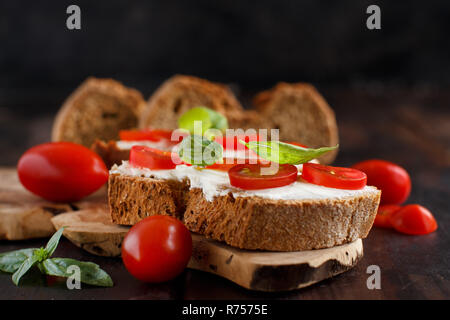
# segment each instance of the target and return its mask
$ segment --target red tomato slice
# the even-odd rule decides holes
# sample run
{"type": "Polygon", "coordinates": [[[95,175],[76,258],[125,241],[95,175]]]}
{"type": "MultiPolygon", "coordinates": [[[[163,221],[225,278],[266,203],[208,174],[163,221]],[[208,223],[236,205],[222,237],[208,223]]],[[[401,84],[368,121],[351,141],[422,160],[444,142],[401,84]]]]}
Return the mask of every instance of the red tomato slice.
{"type": "Polygon", "coordinates": [[[176,165],[182,163],[177,154],[169,151],[163,151],[156,149],[144,146],[137,146],[132,147],[130,151],[130,156],[129,161],[131,165],[139,167],[143,167],[156,170],[161,169],[175,169],[176,165]]]}
{"type": "Polygon", "coordinates": [[[304,163],[302,171],[302,178],[307,181],[307,182],[332,188],[355,190],[365,188],[367,179],[366,174],[356,169],[339,167],[335,167],[312,163],[304,163]]]}
{"type": "Polygon", "coordinates": [[[390,217],[390,222],[393,227],[398,231],[406,234],[415,235],[422,235],[427,234],[433,232],[438,228],[437,223],[431,212],[422,206],[415,204],[411,204],[403,207],[399,210],[393,213],[390,217]]]}
{"type": "Polygon", "coordinates": [[[374,226],[378,227],[387,228],[392,228],[392,226],[390,222],[390,216],[395,212],[402,208],[398,205],[380,205],[375,219],[374,222],[374,226]]]}
{"type": "Polygon", "coordinates": [[[172,143],[176,144],[182,141],[187,134],[180,133],[179,137],[176,142],[171,140],[173,131],[169,130],[155,129],[157,130],[120,130],[119,135],[120,139],[124,141],[140,141],[145,140],[150,141],[157,142],[161,140],[167,140],[172,143]]]}
{"type": "Polygon", "coordinates": [[[259,135],[255,134],[251,134],[253,135],[236,135],[222,136],[218,136],[214,138],[214,141],[222,145],[224,149],[232,149],[236,150],[241,149],[243,150],[248,148],[241,144],[240,145],[239,140],[241,140],[247,142],[247,143],[251,141],[258,141],[260,140],[259,135]]]}
{"type": "Polygon", "coordinates": [[[254,164],[263,164],[262,160],[258,159],[253,159],[245,158],[247,159],[241,158],[224,158],[222,163],[216,163],[212,165],[204,167],[207,169],[211,169],[223,171],[227,171],[236,165],[241,164],[250,164],[250,162],[254,164]]]}
{"type": "Polygon", "coordinates": [[[228,173],[231,185],[242,189],[249,190],[273,188],[280,187],[291,184],[297,180],[298,169],[294,165],[284,164],[279,165],[277,172],[269,175],[261,175],[261,169],[270,167],[270,165],[254,164],[238,164],[229,169],[228,173]]]}

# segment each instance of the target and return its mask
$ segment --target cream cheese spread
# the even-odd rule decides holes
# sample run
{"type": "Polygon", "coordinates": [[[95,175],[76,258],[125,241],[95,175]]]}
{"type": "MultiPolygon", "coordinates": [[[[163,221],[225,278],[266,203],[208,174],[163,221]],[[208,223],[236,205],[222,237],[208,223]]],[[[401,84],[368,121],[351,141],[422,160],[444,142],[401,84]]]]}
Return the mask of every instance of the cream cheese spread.
{"type": "MultiPolygon", "coordinates": [[[[228,173],[223,171],[207,169],[200,169],[193,166],[179,165],[174,169],[168,170],[152,170],[145,168],[133,167],[125,160],[120,166],[114,165],[109,172],[113,174],[161,179],[169,179],[181,181],[187,179],[190,181],[190,188],[198,188],[202,190],[205,198],[210,202],[217,196],[223,196],[232,193],[234,197],[249,197],[256,196],[269,199],[278,200],[306,200],[329,199],[337,199],[362,195],[368,192],[376,192],[376,187],[367,186],[359,190],[349,190],[330,188],[304,182],[299,179],[294,183],[282,187],[266,189],[252,190],[243,190],[231,186],[229,182],[228,173]]],[[[302,165],[298,165],[299,171],[301,171],[302,165]]]]}

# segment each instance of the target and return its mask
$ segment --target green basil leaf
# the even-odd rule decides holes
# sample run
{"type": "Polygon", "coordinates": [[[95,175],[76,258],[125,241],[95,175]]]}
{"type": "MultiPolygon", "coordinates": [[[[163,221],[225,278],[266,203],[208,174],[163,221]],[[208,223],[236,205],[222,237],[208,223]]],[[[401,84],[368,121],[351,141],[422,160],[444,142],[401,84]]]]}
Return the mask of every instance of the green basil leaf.
{"type": "Polygon", "coordinates": [[[51,237],[46,246],[45,249],[47,255],[46,258],[50,257],[53,254],[57,247],[61,237],[65,228],[66,227],[62,227],[54,233],[55,234],[51,237]]]}
{"type": "Polygon", "coordinates": [[[215,111],[205,107],[196,107],[189,110],[182,115],[178,120],[179,129],[183,129],[188,131],[192,134],[202,135],[209,129],[218,129],[224,132],[228,127],[228,123],[226,117],[219,113],[215,111]]]}
{"type": "Polygon", "coordinates": [[[21,278],[37,263],[39,258],[34,254],[33,254],[25,260],[24,261],[15,272],[12,276],[12,280],[16,287],[19,283],[21,278]]]}
{"type": "Polygon", "coordinates": [[[221,145],[202,136],[196,135],[190,135],[185,137],[179,146],[178,153],[181,159],[187,163],[200,166],[204,166],[211,165],[217,162],[222,160],[223,151],[223,147],[221,145]]]}
{"type": "Polygon", "coordinates": [[[2,253],[0,255],[0,271],[10,273],[14,273],[26,259],[32,256],[36,248],[31,248],[27,249],[23,249],[2,253]]]}
{"type": "Polygon", "coordinates": [[[80,281],[87,284],[91,285],[109,287],[113,286],[113,282],[110,276],[96,264],[91,262],[84,262],[73,259],[67,258],[53,258],[43,261],[40,265],[40,269],[48,275],[64,277],[69,277],[73,275],[73,273],[67,271],[70,266],[76,266],[80,268],[80,281]]]}
{"type": "Polygon", "coordinates": [[[266,141],[262,142],[258,141],[251,141],[247,143],[241,140],[239,142],[255,152],[263,159],[281,164],[291,164],[295,165],[304,163],[317,158],[325,153],[338,148],[338,145],[331,147],[324,147],[316,149],[310,148],[306,148],[278,141],[266,141]]]}

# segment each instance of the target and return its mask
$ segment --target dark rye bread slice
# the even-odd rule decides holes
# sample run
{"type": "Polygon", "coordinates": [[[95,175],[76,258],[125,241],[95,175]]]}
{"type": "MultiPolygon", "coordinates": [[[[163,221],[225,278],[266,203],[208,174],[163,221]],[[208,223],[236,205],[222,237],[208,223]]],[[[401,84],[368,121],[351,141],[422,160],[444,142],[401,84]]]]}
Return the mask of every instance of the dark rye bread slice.
{"type": "Polygon", "coordinates": [[[296,251],[331,247],[366,237],[373,223],[377,210],[381,192],[377,191],[367,192],[362,195],[337,199],[311,200],[271,200],[258,197],[234,197],[230,194],[216,197],[210,202],[205,199],[200,189],[189,189],[189,181],[162,180],[142,177],[129,176],[113,173],[109,179],[108,199],[112,221],[117,224],[132,225],[148,216],[160,214],[174,216],[183,221],[189,230],[242,249],[256,249],[274,251],[296,251]]]}
{"type": "Polygon", "coordinates": [[[108,168],[111,168],[115,164],[119,165],[125,160],[129,160],[130,149],[118,149],[116,141],[111,140],[108,142],[102,141],[97,139],[92,145],[91,149],[99,155],[103,160],[108,168]]]}
{"type": "Polygon", "coordinates": [[[52,135],[52,141],[68,141],[78,143],[88,147],[92,145],[96,139],[108,141],[119,139],[119,130],[137,127],[138,119],[145,105],[145,102],[140,92],[134,89],[123,86],[121,83],[111,79],[100,79],[91,77],[84,81],[66,100],[56,116],[53,126],[52,135]]]}
{"type": "MultiPolygon", "coordinates": [[[[261,117],[260,124],[260,128],[265,128],[269,129],[276,128],[280,128],[280,140],[285,141],[296,141],[308,146],[316,148],[326,146],[333,146],[339,143],[337,126],[334,112],[325,100],[320,94],[312,85],[304,83],[297,83],[293,84],[285,83],[278,83],[276,86],[269,90],[261,92],[255,96],[253,102],[255,109],[261,117]]],[[[337,150],[327,153],[318,159],[322,163],[331,163],[335,158],[337,154],[337,150]]]]}
{"type": "Polygon", "coordinates": [[[146,107],[140,118],[139,127],[144,128],[174,129],[178,127],[177,121],[180,116],[188,110],[195,107],[202,106],[210,108],[228,117],[230,114],[242,112],[243,108],[229,88],[223,84],[215,83],[206,80],[191,76],[181,75],[175,75],[163,83],[150,98],[146,107]]]}

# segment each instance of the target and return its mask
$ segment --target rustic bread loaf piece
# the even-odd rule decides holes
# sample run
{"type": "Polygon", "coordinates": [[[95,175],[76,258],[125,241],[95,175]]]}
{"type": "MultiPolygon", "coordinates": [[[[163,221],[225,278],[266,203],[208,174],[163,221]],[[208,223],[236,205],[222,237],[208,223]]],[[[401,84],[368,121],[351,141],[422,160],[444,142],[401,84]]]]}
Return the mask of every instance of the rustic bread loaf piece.
{"type": "Polygon", "coordinates": [[[150,98],[146,107],[140,118],[139,127],[144,128],[175,129],[178,127],[177,120],[183,113],[192,108],[200,106],[207,107],[223,114],[228,117],[229,114],[242,112],[242,107],[231,91],[224,85],[212,82],[192,76],[179,75],[175,75],[163,83],[150,98]]]}
{"type": "Polygon", "coordinates": [[[131,225],[148,216],[160,214],[173,216],[182,220],[189,230],[238,248],[277,251],[294,251],[332,247],[366,237],[375,218],[381,192],[373,188],[357,195],[340,198],[305,200],[276,200],[259,197],[234,197],[232,193],[215,197],[211,201],[206,199],[202,189],[191,188],[187,179],[182,181],[176,180],[157,179],[153,177],[129,176],[116,173],[110,174],[108,196],[112,221],[118,224],[131,225]]]}
{"type": "Polygon", "coordinates": [[[121,129],[125,129],[137,127],[138,122],[138,118],[145,105],[145,102],[140,92],[134,89],[128,88],[116,81],[111,79],[99,79],[91,77],[82,83],[66,100],[56,116],[53,127],[52,136],[52,141],[68,141],[78,143],[90,148],[96,139],[108,141],[120,138],[118,134],[121,129]]]}
{"type": "MultiPolygon", "coordinates": [[[[253,103],[261,118],[260,128],[265,128],[269,129],[276,128],[280,128],[280,140],[290,142],[299,142],[313,148],[338,145],[338,131],[334,113],[325,100],[315,88],[309,84],[303,83],[290,84],[286,83],[279,83],[274,88],[262,92],[255,96],[253,103]]],[[[337,150],[329,152],[319,158],[321,163],[331,163],[335,158],[337,154],[337,150]]]]}

